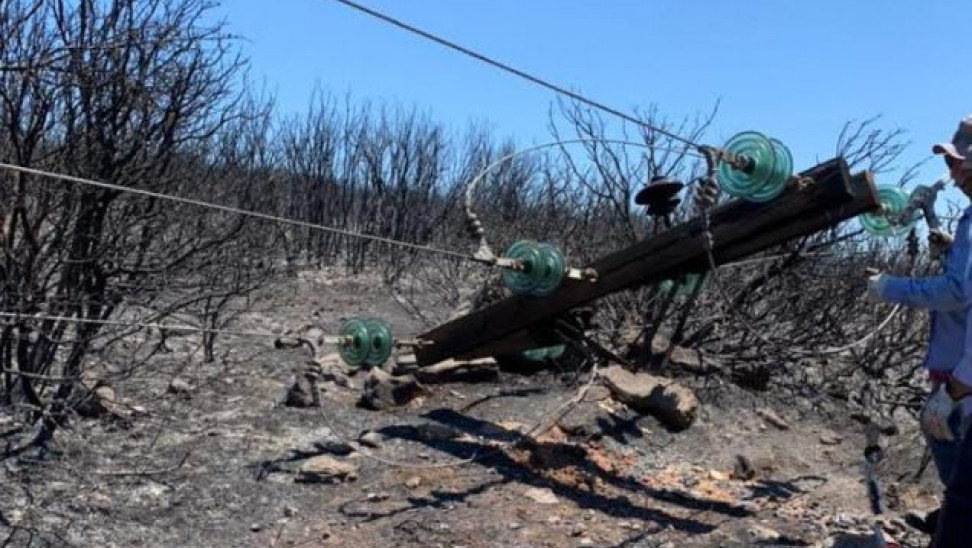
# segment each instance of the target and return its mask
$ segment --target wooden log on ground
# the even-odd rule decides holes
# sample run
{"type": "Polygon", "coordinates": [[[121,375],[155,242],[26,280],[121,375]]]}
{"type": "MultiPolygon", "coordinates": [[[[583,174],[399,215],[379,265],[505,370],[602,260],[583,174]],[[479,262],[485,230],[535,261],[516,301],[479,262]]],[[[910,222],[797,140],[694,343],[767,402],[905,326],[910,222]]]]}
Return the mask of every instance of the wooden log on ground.
{"type": "MultiPolygon", "coordinates": [[[[440,326],[417,337],[430,343],[415,349],[418,365],[430,365],[451,357],[466,359],[514,352],[550,342],[551,321],[569,310],[615,292],[640,285],[651,284],[685,273],[707,270],[709,263],[704,240],[704,224],[701,216],[606,256],[591,265],[599,274],[596,282],[568,280],[553,294],[545,298],[514,296],[440,326]]],[[[844,159],[835,158],[799,174],[814,181],[802,188],[793,185],[774,201],[767,203],[754,203],[737,200],[713,209],[709,217],[715,263],[720,264],[756,253],[774,245],[824,230],[862,213],[876,210],[879,206],[878,194],[871,175],[867,172],[851,177],[844,159]]]]}

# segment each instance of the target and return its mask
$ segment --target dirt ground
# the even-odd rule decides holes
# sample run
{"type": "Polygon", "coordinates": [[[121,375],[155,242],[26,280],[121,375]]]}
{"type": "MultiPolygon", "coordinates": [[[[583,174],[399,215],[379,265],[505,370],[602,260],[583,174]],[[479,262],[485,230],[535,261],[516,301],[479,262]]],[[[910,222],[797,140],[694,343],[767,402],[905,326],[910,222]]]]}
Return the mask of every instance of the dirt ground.
{"type": "MultiPolygon", "coordinates": [[[[714,378],[692,384],[704,407],[693,427],[678,434],[613,400],[608,390],[595,382],[578,405],[536,437],[520,434],[547,422],[586,384],[589,375],[546,371],[530,375],[501,372],[494,381],[429,384],[427,393],[402,408],[380,412],[357,405],[365,373],[350,376],[350,387],[323,380],[320,408],[299,408],[282,405],[295,373],[311,357],[302,350],[274,350],[273,341],[250,337],[224,337],[216,363],[202,364],[191,337],[169,341],[172,352],[156,356],[136,374],[112,379],[120,411],[93,419],[78,419],[57,434],[54,454],[40,460],[25,456],[0,463],[0,535],[10,546],[403,547],[707,547],[794,546],[867,547],[872,524],[862,472],[863,428],[835,403],[826,409],[766,393],[754,394],[714,378]],[[740,454],[750,463],[751,476],[739,470],[740,454]],[[786,424],[767,419],[767,409],[786,424]]],[[[387,318],[397,333],[416,334],[421,325],[380,286],[326,272],[305,272],[275,289],[274,306],[245,316],[233,327],[266,330],[317,324],[332,333],[346,314],[371,315],[387,318]]],[[[899,517],[906,511],[932,508],[937,496],[933,469],[915,481],[922,448],[912,428],[904,424],[880,470],[891,510],[883,517],[884,528],[906,546],[919,547],[927,540],[903,526],[899,517]]],[[[115,350],[94,358],[93,368],[107,373],[123,369],[127,353],[115,350]]],[[[12,418],[0,415],[0,440],[12,439],[12,418]]]]}

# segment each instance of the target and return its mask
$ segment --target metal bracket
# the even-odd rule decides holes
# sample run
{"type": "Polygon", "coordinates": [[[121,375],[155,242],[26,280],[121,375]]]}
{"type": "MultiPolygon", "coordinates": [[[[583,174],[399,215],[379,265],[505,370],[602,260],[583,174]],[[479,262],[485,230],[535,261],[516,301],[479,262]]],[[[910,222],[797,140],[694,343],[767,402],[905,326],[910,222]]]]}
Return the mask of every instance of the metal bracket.
{"type": "Polygon", "coordinates": [[[596,282],[598,278],[598,272],[592,268],[583,268],[583,269],[571,267],[567,267],[565,270],[567,278],[583,281],[596,282]]]}
{"type": "Polygon", "coordinates": [[[795,176],[790,179],[790,183],[794,185],[799,191],[803,192],[808,191],[815,182],[815,180],[809,177],[801,176],[795,176]]]}
{"type": "Polygon", "coordinates": [[[523,271],[523,263],[515,259],[510,258],[506,257],[494,257],[491,262],[496,266],[512,270],[523,271]]]}
{"type": "Polygon", "coordinates": [[[415,339],[395,339],[394,344],[396,347],[403,348],[423,348],[433,346],[435,342],[424,339],[417,338],[415,339]]]}

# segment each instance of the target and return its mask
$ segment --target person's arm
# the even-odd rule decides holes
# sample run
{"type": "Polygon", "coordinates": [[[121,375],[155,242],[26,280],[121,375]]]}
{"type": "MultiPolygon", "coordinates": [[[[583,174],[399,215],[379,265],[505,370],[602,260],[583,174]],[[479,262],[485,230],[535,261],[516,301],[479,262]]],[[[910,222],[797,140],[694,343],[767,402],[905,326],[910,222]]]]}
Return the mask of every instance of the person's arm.
{"type": "MultiPolygon", "coordinates": [[[[961,246],[957,244],[952,250],[952,255],[946,264],[946,271],[938,276],[919,278],[895,277],[889,276],[882,282],[881,297],[888,301],[914,307],[927,308],[937,310],[953,310],[965,308],[972,302],[972,255],[968,247],[969,238],[967,233],[960,241],[964,243],[961,246]]],[[[962,230],[968,232],[972,223],[963,223],[962,230]]]]}

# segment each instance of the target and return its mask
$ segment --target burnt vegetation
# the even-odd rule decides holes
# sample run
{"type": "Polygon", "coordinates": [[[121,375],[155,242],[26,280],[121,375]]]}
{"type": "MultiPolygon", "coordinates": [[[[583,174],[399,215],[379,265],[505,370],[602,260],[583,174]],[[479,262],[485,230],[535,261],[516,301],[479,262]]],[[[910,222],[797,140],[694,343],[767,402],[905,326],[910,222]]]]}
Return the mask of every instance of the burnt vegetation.
{"type": "MultiPolygon", "coordinates": [[[[247,79],[247,63],[224,25],[211,19],[208,0],[6,0],[0,5],[0,162],[110,183],[111,188],[83,185],[19,171],[0,170],[0,417],[0,460],[31,462],[60,457],[53,442],[62,429],[82,420],[98,387],[138,382],[154,375],[153,365],[177,334],[144,325],[174,323],[213,330],[200,335],[200,362],[227,361],[228,347],[219,333],[258,303],[257,295],[302,269],[342,268],[351,276],[372,275],[428,326],[446,319],[471,293],[494,285],[496,273],[448,256],[131,193],[127,189],[176,196],[441,249],[473,253],[475,243],[466,236],[462,197],[465,185],[497,160],[527,146],[476,127],[457,129],[416,110],[316,91],[307,112],[283,113],[247,79]],[[105,368],[106,355],[128,357],[105,368]]],[[[693,300],[651,286],[612,295],[593,306],[594,338],[653,372],[702,389],[716,380],[824,405],[831,401],[890,418],[916,413],[923,387],[917,368],[927,335],[924,312],[903,309],[884,323],[891,309],[861,302],[864,267],[872,266],[898,273],[928,273],[935,268],[921,241],[881,240],[865,234],[853,222],[722,268],[693,300]],[[658,350],[644,351],[655,339],[695,351],[701,360],[693,368],[667,362],[658,350]]],[[[576,267],[666,228],[633,202],[634,194],[651,178],[664,175],[692,183],[705,167],[679,143],[655,132],[617,125],[578,105],[558,102],[550,112],[550,140],[579,141],[520,155],[489,170],[475,191],[475,204],[496,252],[522,237],[551,243],[576,267]],[[643,148],[605,142],[617,134],[643,148]]],[[[846,124],[825,156],[844,156],[853,168],[873,170],[879,178],[894,169],[906,143],[903,132],[884,130],[878,118],[846,124]]],[[[703,143],[719,109],[691,119],[670,120],[650,107],[643,120],[703,143]]],[[[670,220],[675,224],[696,215],[689,187],[670,220]]],[[[281,334],[304,326],[284,320],[281,334]]]]}

